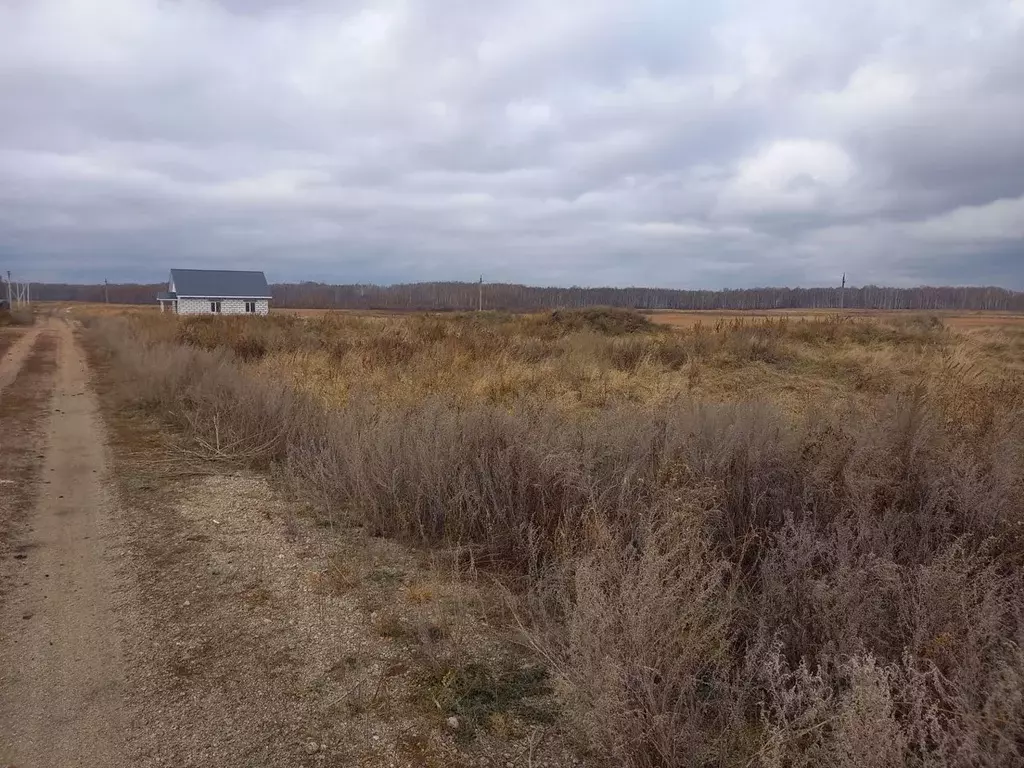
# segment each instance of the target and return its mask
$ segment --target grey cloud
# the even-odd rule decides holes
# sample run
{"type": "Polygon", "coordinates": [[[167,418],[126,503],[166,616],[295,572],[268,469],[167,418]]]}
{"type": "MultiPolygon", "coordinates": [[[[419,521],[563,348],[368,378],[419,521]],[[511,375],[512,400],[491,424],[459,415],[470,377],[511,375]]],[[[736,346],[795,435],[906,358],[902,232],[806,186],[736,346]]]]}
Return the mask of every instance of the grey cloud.
{"type": "Polygon", "coordinates": [[[897,6],[877,0],[826,5],[808,0],[684,4],[667,0],[600,0],[590,3],[436,1],[136,0],[0,3],[0,264],[36,279],[158,279],[169,265],[254,264],[280,280],[394,281],[489,278],[539,283],[717,286],[824,283],[845,271],[857,282],[993,282],[1024,289],[1024,233],[1013,221],[1024,205],[1024,7],[1020,0],[911,0],[897,6]]]}

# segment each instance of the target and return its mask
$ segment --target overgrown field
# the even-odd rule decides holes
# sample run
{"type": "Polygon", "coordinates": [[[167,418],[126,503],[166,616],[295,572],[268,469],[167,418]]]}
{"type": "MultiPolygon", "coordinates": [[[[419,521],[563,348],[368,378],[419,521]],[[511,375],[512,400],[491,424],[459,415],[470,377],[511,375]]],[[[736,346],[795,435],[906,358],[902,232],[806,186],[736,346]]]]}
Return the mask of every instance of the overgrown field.
{"type": "Polygon", "coordinates": [[[33,324],[34,318],[30,311],[19,309],[11,310],[4,308],[0,308],[0,327],[15,326],[25,326],[33,324]]]}
{"type": "Polygon", "coordinates": [[[159,412],[183,429],[203,455],[274,468],[325,517],[351,519],[378,533],[425,546],[460,544],[510,588],[529,641],[562,685],[565,720],[595,755],[622,766],[965,766],[1024,765],[1024,331],[1011,327],[954,334],[935,318],[724,321],[681,331],[658,327],[633,312],[591,310],[525,317],[497,316],[191,318],[151,315],[97,318],[89,327],[121,374],[125,401],[159,412]]]}

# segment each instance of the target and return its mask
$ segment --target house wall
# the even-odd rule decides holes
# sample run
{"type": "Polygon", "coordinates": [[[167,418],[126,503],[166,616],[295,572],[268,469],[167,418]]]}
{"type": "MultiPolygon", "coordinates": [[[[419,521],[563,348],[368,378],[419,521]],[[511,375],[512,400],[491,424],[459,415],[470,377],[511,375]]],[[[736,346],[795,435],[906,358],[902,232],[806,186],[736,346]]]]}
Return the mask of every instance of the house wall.
{"type": "MultiPolygon", "coordinates": [[[[212,299],[178,298],[178,314],[211,314],[210,306],[212,299]]],[[[245,314],[246,299],[221,299],[221,314],[245,314]]],[[[269,301],[265,299],[256,299],[256,314],[266,316],[269,312],[269,301]]]]}

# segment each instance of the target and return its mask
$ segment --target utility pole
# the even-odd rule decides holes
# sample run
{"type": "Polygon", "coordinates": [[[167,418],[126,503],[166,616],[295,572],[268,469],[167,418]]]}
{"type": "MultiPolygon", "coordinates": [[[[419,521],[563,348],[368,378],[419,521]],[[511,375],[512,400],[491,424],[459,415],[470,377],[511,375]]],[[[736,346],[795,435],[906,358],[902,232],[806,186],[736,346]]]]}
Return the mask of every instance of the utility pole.
{"type": "Polygon", "coordinates": [[[30,283],[22,282],[15,284],[10,271],[7,271],[7,301],[10,308],[30,306],[31,302],[30,283]]]}
{"type": "Polygon", "coordinates": [[[104,287],[105,303],[109,304],[109,301],[108,282],[106,278],[104,281],[104,287]]]}
{"type": "Polygon", "coordinates": [[[482,294],[483,278],[481,274],[478,285],[478,312],[482,312],[482,294]]]}
{"type": "Polygon", "coordinates": [[[845,305],[845,293],[846,275],[844,271],[842,278],[840,296],[840,309],[844,309],[845,305]]]}

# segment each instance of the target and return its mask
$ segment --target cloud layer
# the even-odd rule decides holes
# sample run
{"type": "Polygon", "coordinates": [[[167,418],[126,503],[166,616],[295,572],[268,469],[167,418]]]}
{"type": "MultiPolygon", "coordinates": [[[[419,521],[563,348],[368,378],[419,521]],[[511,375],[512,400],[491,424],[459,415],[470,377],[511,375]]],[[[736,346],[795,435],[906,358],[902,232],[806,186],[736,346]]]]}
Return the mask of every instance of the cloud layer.
{"type": "Polygon", "coordinates": [[[1024,290],[1024,0],[850,0],[730,0],[692,4],[671,0],[506,1],[448,0],[0,0],[0,267],[40,280],[159,280],[169,266],[258,266],[274,280],[395,281],[486,278],[539,284],[637,284],[688,287],[834,283],[845,270],[855,283],[994,283],[1024,290]]]}

